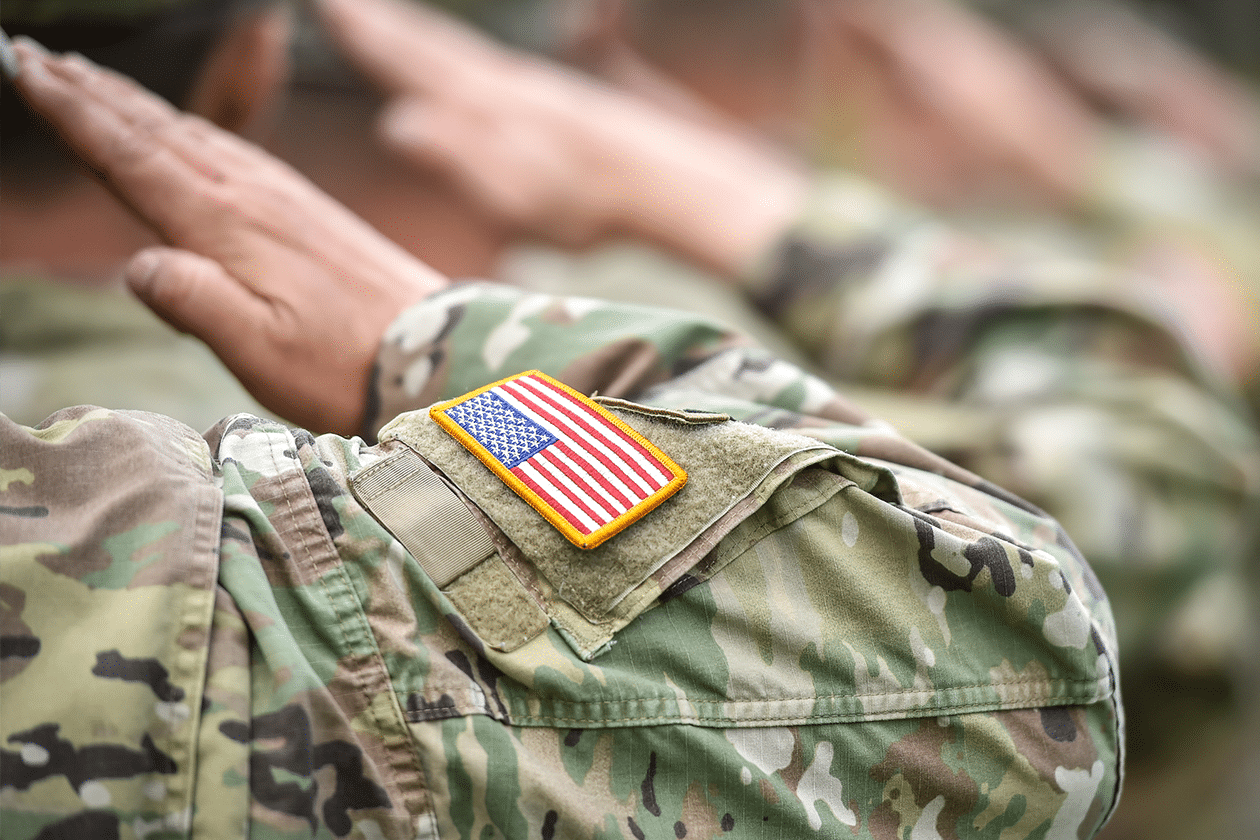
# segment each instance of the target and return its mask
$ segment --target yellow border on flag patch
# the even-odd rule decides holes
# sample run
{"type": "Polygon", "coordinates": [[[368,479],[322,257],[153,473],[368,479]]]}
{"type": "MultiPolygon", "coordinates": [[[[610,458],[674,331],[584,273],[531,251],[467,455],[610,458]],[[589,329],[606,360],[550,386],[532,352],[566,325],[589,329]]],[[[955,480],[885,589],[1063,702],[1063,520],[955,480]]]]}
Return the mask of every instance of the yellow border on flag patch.
{"type": "Polygon", "coordinates": [[[687,474],[677,463],[633,428],[591,399],[538,370],[529,370],[507,377],[451,400],[436,404],[429,409],[429,416],[445,431],[453,437],[576,546],[585,549],[594,548],[637,521],[683,487],[687,480],[687,474]],[[526,485],[468,432],[445,413],[449,409],[501,385],[526,376],[536,376],[554,385],[611,423],[643,447],[672,474],[669,482],[631,508],[589,534],[581,533],[544,499],[526,485]]]}

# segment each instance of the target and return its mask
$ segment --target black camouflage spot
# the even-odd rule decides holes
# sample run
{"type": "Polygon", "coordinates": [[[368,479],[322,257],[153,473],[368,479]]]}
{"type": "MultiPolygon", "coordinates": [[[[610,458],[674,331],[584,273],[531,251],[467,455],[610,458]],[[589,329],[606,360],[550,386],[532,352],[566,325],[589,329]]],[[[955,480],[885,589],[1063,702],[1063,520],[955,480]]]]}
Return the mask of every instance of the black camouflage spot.
{"type": "Polygon", "coordinates": [[[686,837],[687,831],[684,823],[680,820],[674,824],[674,832],[676,837],[680,839],[686,837]]]}
{"type": "Polygon", "coordinates": [[[1077,729],[1068,709],[1061,707],[1050,707],[1039,709],[1041,724],[1046,734],[1053,740],[1057,742],[1069,742],[1074,741],[1077,735],[1077,729]]]}
{"type": "Polygon", "coordinates": [[[317,832],[319,821],[313,812],[320,785],[313,779],[315,770],[331,765],[335,775],[335,791],[325,800],[322,810],[324,823],[333,834],[339,837],[347,835],[353,826],[348,810],[389,807],[390,801],[386,792],[364,775],[361,748],[345,741],[333,740],[313,746],[309,720],[304,707],[289,705],[276,712],[256,718],[249,727],[235,720],[220,724],[220,731],[235,741],[255,741],[250,757],[250,794],[267,808],[307,820],[313,833],[317,832]],[[309,788],[292,781],[277,782],[274,773],[277,768],[306,780],[309,788]],[[267,742],[269,748],[263,748],[258,742],[267,742]]]}
{"type": "Polygon", "coordinates": [[[907,510],[913,517],[919,545],[918,554],[919,569],[925,580],[947,591],[963,590],[969,592],[971,588],[970,580],[956,575],[931,556],[932,551],[935,547],[935,528],[937,523],[929,517],[913,510],[907,510]]]}
{"type": "Polygon", "coordinates": [[[258,426],[268,422],[260,418],[246,415],[237,418],[223,431],[223,437],[227,437],[230,434],[237,431],[250,431],[258,426]]]}
{"type": "Polygon", "coordinates": [[[406,712],[408,720],[412,722],[418,722],[449,719],[459,717],[460,713],[453,698],[444,693],[436,700],[431,703],[427,702],[416,691],[408,695],[406,712]]]}
{"type": "Polygon", "coordinates": [[[723,832],[728,832],[732,831],[735,825],[735,821],[732,815],[728,812],[723,815],[720,825],[723,832]]]}
{"type": "MultiPolygon", "coordinates": [[[[486,689],[485,694],[494,699],[498,708],[498,715],[487,705],[485,712],[493,718],[505,722],[510,721],[510,716],[502,699],[497,689],[497,680],[503,673],[478,654],[478,666],[481,676],[481,680],[486,689]]],[[[462,651],[454,650],[446,652],[446,658],[471,680],[477,680],[472,663],[462,651]]]]}
{"type": "Polygon", "coordinates": [[[558,812],[555,810],[549,810],[545,815],[543,823],[541,827],[541,834],[542,840],[553,840],[558,819],[558,812]]]}
{"type": "Polygon", "coordinates": [[[498,680],[503,675],[501,670],[486,658],[478,657],[478,672],[490,695],[495,701],[500,713],[499,719],[506,721],[509,717],[508,711],[498,690],[498,680]]]}
{"type": "Polygon", "coordinates": [[[120,821],[116,814],[105,811],[91,810],[82,812],[47,825],[36,835],[35,840],[120,840],[120,821]]]}
{"type": "Polygon", "coordinates": [[[47,752],[49,758],[42,765],[32,766],[23,761],[20,752],[0,751],[0,778],[5,786],[11,786],[18,790],[26,790],[33,782],[63,774],[73,789],[78,790],[85,781],[108,778],[129,778],[149,773],[174,774],[177,770],[176,762],[156,748],[148,733],[143,736],[139,751],[112,744],[89,745],[76,749],[71,742],[58,736],[59,724],[50,723],[8,736],[8,743],[37,745],[47,752]]]}
{"type": "Polygon", "coordinates": [[[1106,597],[1105,591],[1089,563],[1080,552],[1062,526],[1058,526],[1056,542],[1061,547],[1067,551],[1078,563],[1081,568],[1086,587],[1092,597],[1100,601],[1106,597]]]}
{"type": "Polygon", "coordinates": [[[632,817],[627,817],[628,827],[633,837],[637,840],[646,840],[646,836],[642,830],[637,824],[632,817]]]}
{"type": "Polygon", "coordinates": [[[249,726],[246,722],[237,720],[230,720],[222,722],[219,726],[219,730],[222,734],[230,739],[239,743],[247,743],[250,739],[250,730],[249,726]]]}
{"type": "Polygon", "coordinates": [[[335,539],[341,536],[344,532],[340,517],[333,504],[333,500],[337,498],[342,492],[339,486],[328,471],[322,467],[316,467],[307,472],[306,477],[324,525],[330,537],[335,539]]]}
{"type": "Polygon", "coordinates": [[[1000,541],[1014,545],[1021,549],[1028,551],[1034,550],[1032,546],[1016,539],[1008,534],[994,531],[991,535],[1000,541]]]}
{"type": "Polygon", "coordinates": [[[295,442],[299,448],[306,447],[314,448],[316,443],[315,438],[312,433],[304,429],[296,429],[292,432],[295,442]]]}
{"type": "Polygon", "coordinates": [[[584,730],[574,728],[576,729],[570,729],[566,735],[563,742],[565,746],[571,748],[577,746],[579,742],[584,730]]]}
{"type": "Polygon", "coordinates": [[[364,775],[361,749],[356,745],[340,740],[332,740],[314,748],[312,766],[316,768],[332,765],[335,772],[335,791],[325,802],[322,810],[326,826],[338,837],[346,836],[354,826],[347,811],[374,808],[387,808],[391,804],[387,793],[364,775]]]}
{"type": "Polygon", "coordinates": [[[446,658],[468,677],[470,680],[475,678],[474,672],[471,663],[466,654],[458,650],[453,650],[446,653],[446,658]]]}
{"type": "Polygon", "coordinates": [[[931,502],[917,506],[916,509],[924,513],[929,514],[945,511],[959,513],[957,509],[946,500],[942,499],[937,499],[931,502]]]}
{"type": "Polygon", "coordinates": [[[221,733],[244,744],[257,739],[280,745],[266,748],[255,746],[249,756],[249,784],[251,795],[262,805],[272,810],[306,820],[314,834],[319,822],[312,812],[317,789],[313,785],[308,789],[294,781],[276,782],[273,770],[277,768],[307,780],[312,774],[311,737],[307,714],[300,706],[289,705],[276,712],[255,718],[249,726],[239,721],[226,721],[220,725],[221,733]]]}
{"type": "Polygon", "coordinates": [[[963,552],[964,558],[969,562],[970,568],[966,576],[957,575],[933,557],[932,552],[935,547],[935,530],[939,524],[932,518],[913,509],[902,508],[912,515],[919,543],[918,558],[920,571],[926,581],[947,591],[960,590],[970,592],[974,581],[982,569],[989,568],[995,592],[1005,597],[1013,596],[1015,589],[1015,574],[1004,546],[992,537],[985,536],[967,545],[963,552]]]}
{"type": "Polygon", "coordinates": [[[181,700],[185,695],[184,690],[171,684],[168,679],[169,673],[161,663],[152,658],[144,658],[132,659],[124,657],[116,649],[97,653],[96,657],[97,661],[91,673],[102,677],[146,684],[161,701],[172,702],[181,700]]]}
{"type": "Polygon", "coordinates": [[[774,255],[773,269],[767,287],[755,296],[753,302],[756,307],[769,316],[781,315],[796,301],[804,297],[821,295],[858,273],[866,273],[881,261],[887,252],[888,244],[880,238],[869,238],[839,246],[825,246],[799,238],[793,237],[785,240],[774,255]]]}
{"type": "Polygon", "coordinates": [[[248,545],[252,545],[253,541],[250,535],[245,531],[235,526],[225,518],[221,523],[221,540],[231,540],[248,545]]]}
{"type": "Polygon", "coordinates": [[[664,590],[659,597],[659,603],[665,603],[681,595],[702,582],[697,578],[690,574],[685,573],[664,590]]]}
{"type": "Polygon", "coordinates": [[[49,509],[44,506],[29,506],[19,507],[0,505],[0,514],[24,518],[46,518],[49,514],[49,509]]]}
{"type": "MultiPolygon", "coordinates": [[[[266,752],[251,752],[249,760],[249,784],[251,796],[266,808],[291,816],[305,819],[314,835],[318,827],[318,821],[313,812],[314,799],[317,791],[313,785],[310,789],[305,789],[296,782],[276,782],[272,769],[278,765],[271,762],[266,752]]],[[[304,778],[309,777],[309,772],[302,774],[304,778]]]]}
{"type": "Polygon", "coordinates": [[[25,635],[6,635],[0,637],[0,658],[16,657],[29,659],[37,655],[41,647],[41,641],[36,637],[25,635]]]}
{"type": "MultiPolygon", "coordinates": [[[[1090,632],[1090,636],[1096,651],[1100,655],[1104,655],[1108,653],[1108,649],[1100,635],[1096,625],[1091,624],[1090,632]]],[[[1116,674],[1112,669],[1110,679],[1111,687],[1113,691],[1116,687],[1116,674]]]]}
{"type": "Polygon", "coordinates": [[[650,754],[648,770],[644,780],[641,785],[643,807],[654,816],[660,817],[661,810],[656,798],[654,786],[654,780],[656,773],[656,766],[657,756],[654,750],[650,754]]]}
{"type": "Polygon", "coordinates": [[[972,566],[971,580],[977,576],[981,568],[985,567],[989,569],[995,592],[1004,597],[1009,597],[1015,593],[1015,574],[1004,546],[992,537],[985,536],[967,546],[963,553],[972,566]]]}

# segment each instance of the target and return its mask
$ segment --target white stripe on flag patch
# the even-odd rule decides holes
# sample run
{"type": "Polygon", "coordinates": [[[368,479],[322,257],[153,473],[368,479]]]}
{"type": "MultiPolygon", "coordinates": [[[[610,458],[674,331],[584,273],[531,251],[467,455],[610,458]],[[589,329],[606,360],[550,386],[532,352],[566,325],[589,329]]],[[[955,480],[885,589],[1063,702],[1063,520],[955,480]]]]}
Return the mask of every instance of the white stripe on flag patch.
{"type": "Polygon", "coordinates": [[[685,484],[686,474],[664,453],[596,403],[536,371],[512,377],[433,408],[429,416],[465,446],[575,544],[587,548],[597,545],[650,510],[685,484]]]}
{"type": "Polygon", "coordinates": [[[586,429],[567,422],[546,404],[540,405],[514,391],[505,391],[504,398],[522,411],[533,415],[541,426],[566,443],[588,467],[626,495],[632,505],[650,494],[653,489],[618,450],[614,450],[595,437],[586,429]]]}

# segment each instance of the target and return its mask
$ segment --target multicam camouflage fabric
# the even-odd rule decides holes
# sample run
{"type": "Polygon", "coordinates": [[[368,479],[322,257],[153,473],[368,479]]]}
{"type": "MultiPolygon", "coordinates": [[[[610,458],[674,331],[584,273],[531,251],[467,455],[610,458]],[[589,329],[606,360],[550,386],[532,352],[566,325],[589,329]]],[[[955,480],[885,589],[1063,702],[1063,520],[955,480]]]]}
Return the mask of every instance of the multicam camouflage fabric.
{"type": "Polygon", "coordinates": [[[1158,305],[1141,277],[1109,268],[1083,249],[995,243],[969,236],[854,176],[836,172],[818,181],[811,201],[793,230],[737,287],[624,245],[576,258],[535,248],[520,250],[506,261],[504,279],[528,288],[644,302],[657,300],[723,316],[743,332],[780,341],[785,335],[808,354],[805,363],[907,437],[1038,504],[1061,521],[1100,575],[1112,598],[1131,663],[1186,674],[1228,674],[1249,655],[1247,562],[1256,555],[1260,502],[1260,437],[1236,389],[1204,369],[1181,336],[1176,313],[1158,305]]]}
{"type": "MultiPolygon", "coordinates": [[[[777,451],[772,493],[754,492],[770,478],[736,474],[725,534],[684,568],[641,556],[629,612],[607,646],[583,651],[561,627],[624,584],[547,566],[534,544],[483,518],[525,609],[552,617],[530,641],[509,651],[485,643],[466,619],[479,605],[440,589],[348,489],[358,475],[405,446],[428,447],[424,413],[405,414],[383,431],[380,444],[311,435],[246,415],[226,419],[202,438],[155,414],[69,409],[35,430],[4,423],[0,462],[0,519],[4,524],[3,818],[6,836],[172,837],[639,837],[1086,837],[1109,815],[1119,789],[1120,735],[1113,620],[1095,579],[1056,523],[1027,504],[912,445],[795,367],[734,344],[724,329],[692,317],[599,302],[464,285],[406,311],[384,338],[378,399],[446,399],[524,368],[539,368],[583,391],[640,399],[656,409],[605,400],[623,422],[669,441],[681,463],[723,451],[777,451]],[[763,427],[761,431],[713,416],[717,411],[763,427]]],[[[633,559],[638,526],[698,503],[736,471],[708,465],[677,496],[613,539],[633,559]]]]}

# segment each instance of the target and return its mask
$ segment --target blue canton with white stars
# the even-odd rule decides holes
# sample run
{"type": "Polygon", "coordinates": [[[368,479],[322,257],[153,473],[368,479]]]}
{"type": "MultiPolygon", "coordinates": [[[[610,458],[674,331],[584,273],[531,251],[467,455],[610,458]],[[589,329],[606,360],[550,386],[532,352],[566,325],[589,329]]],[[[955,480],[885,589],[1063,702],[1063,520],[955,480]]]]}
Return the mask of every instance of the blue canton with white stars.
{"type": "Polygon", "coordinates": [[[473,437],[509,470],[556,441],[556,437],[520,412],[492,391],[486,391],[446,410],[446,414],[473,437]]]}

